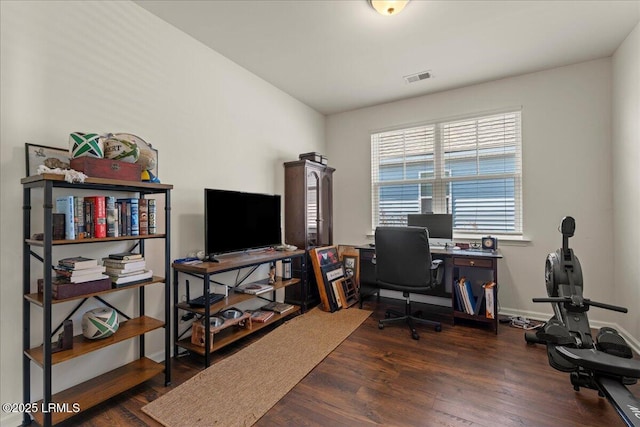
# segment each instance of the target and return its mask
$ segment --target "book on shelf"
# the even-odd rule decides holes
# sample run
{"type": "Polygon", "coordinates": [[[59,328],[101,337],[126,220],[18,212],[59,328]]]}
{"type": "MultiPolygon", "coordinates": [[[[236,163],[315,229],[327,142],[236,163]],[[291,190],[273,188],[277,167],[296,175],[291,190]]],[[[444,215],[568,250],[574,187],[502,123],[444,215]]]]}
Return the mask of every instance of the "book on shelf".
{"type": "Polygon", "coordinates": [[[123,260],[128,261],[135,260],[139,260],[143,259],[143,255],[139,253],[127,252],[123,252],[119,253],[109,254],[108,258],[114,260],[123,260]]]}
{"type": "Polygon", "coordinates": [[[93,234],[92,237],[97,238],[103,238],[107,237],[106,203],[105,196],[87,196],[83,199],[91,206],[93,218],[92,219],[93,234]]]}
{"type": "Polygon", "coordinates": [[[94,220],[94,205],[88,201],[83,199],[84,222],[85,224],[85,238],[91,238],[95,237],[94,234],[95,227],[94,220]]]}
{"type": "Polygon", "coordinates": [[[105,271],[105,273],[111,277],[125,277],[142,273],[146,271],[146,269],[144,266],[141,268],[131,270],[127,270],[117,269],[107,267],[105,271]]]}
{"type": "Polygon", "coordinates": [[[453,287],[453,291],[455,294],[455,309],[458,311],[462,312],[466,312],[466,310],[464,304],[462,295],[458,281],[455,281],[453,287]]]}
{"type": "Polygon", "coordinates": [[[138,205],[139,215],[139,235],[145,235],[149,234],[148,231],[148,199],[141,198],[138,202],[139,206],[138,205]]]}
{"type": "Polygon", "coordinates": [[[97,259],[88,258],[80,256],[75,257],[71,257],[60,259],[58,263],[60,266],[64,266],[79,270],[80,269],[90,268],[98,266],[98,262],[97,259]]]}
{"type": "Polygon", "coordinates": [[[111,278],[112,284],[116,287],[135,284],[147,281],[152,278],[153,274],[152,270],[145,270],[141,273],[119,277],[114,276],[110,276],[111,278]]]}
{"type": "Polygon", "coordinates": [[[492,281],[484,284],[483,288],[485,300],[485,317],[491,319],[495,319],[496,314],[495,313],[495,305],[494,290],[496,283],[492,281]]]}
{"type": "Polygon", "coordinates": [[[106,258],[103,259],[103,264],[107,269],[116,270],[124,272],[136,271],[146,268],[146,262],[144,259],[132,260],[117,260],[106,258]]]}
{"type": "Polygon", "coordinates": [[[471,307],[471,303],[469,298],[469,294],[467,293],[467,289],[465,284],[467,281],[466,277],[462,276],[459,280],[457,284],[459,288],[460,293],[462,297],[463,306],[464,308],[464,312],[468,314],[472,314],[473,312],[471,307]]]}
{"type": "Polygon", "coordinates": [[[77,284],[82,283],[105,279],[107,279],[110,277],[108,275],[101,273],[92,273],[92,274],[77,276],[66,277],[62,276],[57,276],[67,279],[71,283],[77,284]]]}
{"type": "Polygon", "coordinates": [[[147,205],[148,213],[148,234],[157,234],[157,224],[156,220],[157,208],[157,204],[155,199],[148,199],[147,205]]]}
{"type": "Polygon", "coordinates": [[[107,226],[106,231],[107,237],[119,237],[119,226],[118,211],[116,205],[116,198],[113,196],[105,196],[106,210],[106,224],[107,226]]]}
{"type": "Polygon", "coordinates": [[[127,225],[127,229],[128,235],[135,236],[139,235],[139,198],[122,198],[117,200],[126,206],[127,220],[129,221],[127,225]]]}
{"type": "Polygon", "coordinates": [[[53,240],[65,240],[65,214],[61,213],[53,213],[52,217],[52,236],[53,240]]]}
{"type": "Polygon", "coordinates": [[[237,292],[256,295],[271,291],[275,288],[267,283],[254,282],[252,283],[240,284],[233,289],[237,292]]]}
{"type": "Polygon", "coordinates": [[[76,239],[82,239],[86,237],[85,228],[84,200],[84,197],[80,196],[74,196],[74,226],[76,237],[76,239]]]}
{"type": "Polygon", "coordinates": [[[74,196],[63,196],[56,198],[56,212],[60,213],[65,215],[65,240],[75,240],[76,236],[75,234],[74,213],[74,196]]]}
{"type": "Polygon", "coordinates": [[[105,267],[101,265],[97,265],[97,266],[79,269],[70,267],[62,264],[53,267],[57,274],[61,276],[70,277],[77,277],[85,275],[89,275],[97,273],[102,273],[105,271],[105,267]]]}
{"type": "Polygon", "coordinates": [[[253,311],[251,315],[251,319],[253,322],[257,322],[262,323],[266,322],[274,316],[274,312],[273,311],[261,310],[255,310],[257,311],[253,311]]]}
{"type": "Polygon", "coordinates": [[[276,313],[282,314],[295,308],[292,304],[276,302],[274,301],[275,302],[271,302],[264,306],[260,308],[260,310],[271,311],[275,312],[276,313]]]}

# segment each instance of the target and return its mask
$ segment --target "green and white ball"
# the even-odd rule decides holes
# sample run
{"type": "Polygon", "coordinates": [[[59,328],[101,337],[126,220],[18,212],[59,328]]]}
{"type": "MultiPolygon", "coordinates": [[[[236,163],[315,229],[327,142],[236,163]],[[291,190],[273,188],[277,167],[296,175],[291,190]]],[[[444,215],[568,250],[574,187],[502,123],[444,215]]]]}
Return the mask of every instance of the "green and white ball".
{"type": "Polygon", "coordinates": [[[114,136],[105,140],[104,143],[104,150],[105,158],[131,163],[135,163],[140,157],[140,149],[136,143],[125,138],[119,138],[114,136]]]}
{"type": "Polygon", "coordinates": [[[118,314],[113,308],[103,307],[90,310],[84,313],[82,320],[82,330],[85,337],[89,339],[99,339],[106,338],[114,334],[118,329],[119,325],[118,314]]]}
{"type": "Polygon", "coordinates": [[[104,147],[102,139],[100,135],[95,133],[87,133],[75,132],[70,134],[69,142],[70,146],[70,153],[72,158],[76,158],[85,156],[99,158],[104,158],[104,147]]]}

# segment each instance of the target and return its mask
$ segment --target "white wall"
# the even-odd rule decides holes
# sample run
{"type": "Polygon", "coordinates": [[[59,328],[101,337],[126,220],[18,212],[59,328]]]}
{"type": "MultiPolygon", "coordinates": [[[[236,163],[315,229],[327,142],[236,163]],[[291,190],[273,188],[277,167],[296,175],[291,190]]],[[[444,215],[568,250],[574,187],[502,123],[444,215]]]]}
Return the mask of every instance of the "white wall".
{"type": "MultiPolygon", "coordinates": [[[[585,279],[585,296],[595,300],[623,305],[628,303],[627,292],[613,291],[629,286],[637,287],[637,280],[625,283],[614,282],[611,135],[611,59],[602,59],[564,67],[329,116],[327,120],[328,158],[336,169],[334,189],[335,213],[335,241],[342,243],[364,243],[371,231],[370,156],[370,132],[382,129],[515,106],[522,106],[524,229],[530,243],[498,243],[505,258],[499,263],[500,305],[502,313],[521,313],[536,318],[546,318],[551,312],[550,305],[533,304],[531,298],[546,296],[543,275],[546,255],[561,246],[561,236],[557,229],[563,216],[574,215],[577,225],[576,235],[570,242],[580,259],[585,279]]],[[[589,313],[594,321],[620,323],[623,316],[595,309],[589,313]]],[[[627,226],[637,234],[640,225],[629,216],[627,226]]],[[[622,265],[618,268],[631,272],[630,267],[622,265]]],[[[627,173],[631,178],[631,165],[627,173]]],[[[632,332],[638,334],[637,326],[632,332]]]]}
{"type": "MultiPolygon", "coordinates": [[[[131,2],[30,1],[26,2],[1,2],[1,8],[1,199],[1,237],[0,336],[1,402],[21,402],[21,392],[21,265],[22,219],[20,179],[25,175],[24,142],[65,148],[71,131],[129,132],[140,136],[159,150],[160,180],[174,185],[172,196],[172,257],[185,256],[188,251],[203,247],[203,188],[208,187],[283,194],[283,161],[296,160],[299,153],[314,151],[324,152],[324,117],[131,2]]],[[[132,345],[124,344],[54,367],[54,391],[121,364],[121,352],[133,356],[132,345]]],[[[53,259],[78,253],[104,256],[102,244],[56,249],[53,259]]],[[[33,344],[37,343],[41,322],[39,309],[32,308],[33,344]]],[[[33,398],[41,398],[40,368],[33,368],[33,398]]],[[[162,340],[148,339],[148,353],[160,353],[162,340]]],[[[156,300],[162,317],[158,290],[150,290],[147,297],[151,304],[156,300]]],[[[56,305],[57,317],[71,307],[56,305]]],[[[0,424],[9,423],[7,414],[1,414],[0,424]]],[[[129,297],[113,296],[116,301],[129,297]]],[[[35,269],[32,277],[39,277],[35,269]]]]}
{"type": "Polygon", "coordinates": [[[640,213],[640,180],[638,170],[640,163],[640,23],[617,50],[613,57],[612,128],[614,223],[614,248],[613,281],[616,285],[616,299],[625,303],[630,309],[629,314],[621,319],[620,324],[627,330],[632,332],[636,337],[640,336],[640,312],[638,308],[640,300],[640,257],[638,247],[640,240],[639,211],[640,213]]]}

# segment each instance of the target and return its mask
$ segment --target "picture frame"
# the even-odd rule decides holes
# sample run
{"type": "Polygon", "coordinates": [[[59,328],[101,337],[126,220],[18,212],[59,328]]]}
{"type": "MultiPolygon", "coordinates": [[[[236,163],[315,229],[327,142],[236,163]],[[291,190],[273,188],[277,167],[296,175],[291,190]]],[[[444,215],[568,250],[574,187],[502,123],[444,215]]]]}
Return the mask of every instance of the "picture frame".
{"type": "Polygon", "coordinates": [[[334,246],[329,246],[325,247],[315,248],[314,251],[317,261],[320,266],[334,264],[340,261],[338,254],[337,248],[334,246]]]}
{"type": "Polygon", "coordinates": [[[337,246],[326,246],[311,249],[309,253],[314,272],[314,276],[321,302],[321,309],[328,312],[333,312],[338,309],[334,292],[333,283],[336,280],[344,276],[344,270],[342,264],[339,260],[337,246]]]}
{"type": "Polygon", "coordinates": [[[336,281],[345,302],[345,308],[350,307],[355,304],[359,301],[359,292],[355,284],[353,277],[347,276],[346,277],[339,279],[336,281]]]}
{"type": "Polygon", "coordinates": [[[355,284],[359,289],[360,262],[359,259],[360,258],[358,253],[346,252],[342,254],[341,259],[345,269],[345,275],[348,277],[352,277],[355,284]]]}
{"type": "Polygon", "coordinates": [[[346,276],[345,275],[344,268],[341,262],[331,264],[327,264],[321,267],[322,281],[327,298],[328,306],[331,312],[338,310],[343,307],[344,294],[340,294],[341,286],[338,286],[338,281],[346,276]]]}
{"type": "Polygon", "coordinates": [[[69,168],[70,162],[70,154],[68,148],[59,148],[35,144],[25,143],[25,156],[26,176],[38,175],[37,170],[40,165],[45,165],[45,162],[49,159],[53,159],[57,160],[63,164],[66,164],[66,168],[69,168]]]}

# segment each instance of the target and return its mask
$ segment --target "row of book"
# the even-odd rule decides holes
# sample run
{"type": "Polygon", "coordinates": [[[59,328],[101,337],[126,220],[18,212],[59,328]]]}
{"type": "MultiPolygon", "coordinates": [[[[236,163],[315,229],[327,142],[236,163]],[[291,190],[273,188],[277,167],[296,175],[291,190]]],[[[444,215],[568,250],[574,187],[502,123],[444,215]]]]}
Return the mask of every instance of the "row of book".
{"type": "Polygon", "coordinates": [[[493,281],[483,283],[481,287],[482,289],[479,295],[476,297],[473,292],[473,287],[471,281],[464,276],[454,282],[455,301],[457,310],[472,315],[479,315],[483,313],[488,318],[495,319],[496,311],[494,293],[496,285],[493,281]]]}
{"type": "Polygon", "coordinates": [[[53,223],[53,240],[72,240],[88,238],[97,238],[144,235],[157,233],[156,218],[157,208],[155,199],[132,198],[117,198],[113,196],[64,196],[56,198],[56,210],[53,223]]]}

